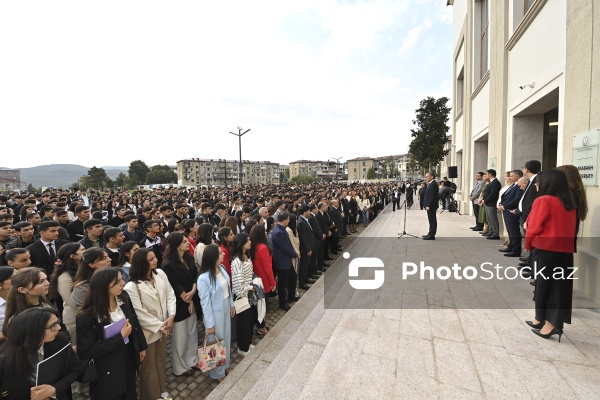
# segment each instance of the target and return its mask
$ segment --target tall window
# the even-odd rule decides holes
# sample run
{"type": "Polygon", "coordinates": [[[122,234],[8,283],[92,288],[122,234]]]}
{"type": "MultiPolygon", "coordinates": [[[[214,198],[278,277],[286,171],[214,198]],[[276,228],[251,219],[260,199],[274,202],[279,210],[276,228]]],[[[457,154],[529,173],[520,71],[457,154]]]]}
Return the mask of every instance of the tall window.
{"type": "Polygon", "coordinates": [[[456,80],[456,101],[455,108],[458,112],[462,110],[464,105],[463,102],[464,102],[463,98],[465,97],[463,96],[464,90],[464,67],[462,67],[460,72],[456,80]]]}
{"type": "Polygon", "coordinates": [[[523,0],[523,14],[525,15],[531,7],[535,1],[536,0],[523,0]]]}
{"type": "Polygon", "coordinates": [[[479,79],[481,80],[488,70],[489,68],[488,52],[489,42],[489,15],[488,11],[489,6],[488,1],[490,0],[481,0],[480,3],[480,47],[480,70],[479,79]]]}

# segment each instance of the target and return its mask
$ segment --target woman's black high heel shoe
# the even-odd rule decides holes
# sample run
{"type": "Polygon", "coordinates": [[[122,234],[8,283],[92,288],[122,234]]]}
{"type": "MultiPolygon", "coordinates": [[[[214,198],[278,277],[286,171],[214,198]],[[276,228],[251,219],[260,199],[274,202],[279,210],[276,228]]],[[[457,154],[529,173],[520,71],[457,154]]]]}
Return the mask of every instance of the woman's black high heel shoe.
{"type": "Polygon", "coordinates": [[[552,329],[552,331],[546,334],[542,334],[540,331],[540,329],[532,329],[533,332],[537,335],[545,339],[547,339],[554,335],[554,334],[558,334],[559,342],[560,344],[561,337],[563,333],[563,330],[555,327],[555,328],[552,329]]]}
{"type": "Polygon", "coordinates": [[[531,321],[525,321],[529,326],[535,329],[540,329],[545,325],[545,321],[542,321],[537,324],[533,324],[533,322],[531,321]]]}

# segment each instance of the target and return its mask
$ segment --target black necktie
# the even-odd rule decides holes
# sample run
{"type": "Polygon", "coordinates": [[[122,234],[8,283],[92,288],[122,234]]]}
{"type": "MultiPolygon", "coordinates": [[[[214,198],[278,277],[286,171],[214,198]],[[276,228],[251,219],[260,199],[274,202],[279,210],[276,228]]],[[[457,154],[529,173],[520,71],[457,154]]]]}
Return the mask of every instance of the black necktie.
{"type": "Polygon", "coordinates": [[[52,243],[50,243],[46,246],[48,246],[48,250],[50,255],[52,258],[52,259],[56,261],[56,255],[54,250],[52,246],[52,243]]]}

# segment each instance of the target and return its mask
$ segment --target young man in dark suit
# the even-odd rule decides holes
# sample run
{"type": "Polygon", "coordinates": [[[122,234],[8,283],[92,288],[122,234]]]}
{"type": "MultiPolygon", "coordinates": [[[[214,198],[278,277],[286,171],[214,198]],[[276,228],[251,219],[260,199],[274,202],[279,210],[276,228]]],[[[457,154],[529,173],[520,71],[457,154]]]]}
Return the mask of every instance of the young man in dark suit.
{"type": "MultiPolygon", "coordinates": [[[[529,177],[529,182],[519,203],[520,221],[521,227],[525,223],[532,208],[533,203],[538,195],[537,188],[535,184],[537,175],[541,170],[541,163],[537,160],[530,160],[525,163],[523,170],[524,176],[529,177]]],[[[533,256],[535,249],[531,252],[530,252],[527,260],[519,264],[520,267],[525,267],[533,264],[533,256]]]]}
{"type": "Polygon", "coordinates": [[[41,239],[26,247],[31,256],[31,261],[33,265],[39,268],[43,268],[48,276],[51,276],[57,259],[57,253],[60,247],[70,242],[68,241],[57,239],[59,226],[58,222],[54,221],[45,221],[40,224],[39,229],[40,238],[41,239]]]}
{"type": "Polygon", "coordinates": [[[510,177],[512,185],[509,189],[505,191],[501,197],[501,202],[498,206],[498,208],[503,214],[503,218],[506,225],[510,241],[508,247],[498,250],[504,252],[506,257],[520,257],[521,253],[521,233],[519,229],[519,216],[513,212],[518,208],[519,202],[523,194],[523,190],[517,185],[517,181],[521,178],[522,174],[521,170],[516,170],[510,172],[510,177]]]}
{"type": "Polygon", "coordinates": [[[331,249],[332,254],[337,255],[341,249],[339,245],[340,235],[341,237],[343,226],[343,221],[339,207],[339,200],[334,199],[331,206],[328,211],[329,217],[333,225],[331,229],[332,234],[330,239],[331,249]]]}
{"type": "Polygon", "coordinates": [[[428,234],[423,236],[423,240],[435,240],[435,236],[437,232],[437,217],[436,212],[439,206],[439,188],[438,184],[435,180],[435,172],[429,172],[425,175],[425,179],[428,183],[425,192],[423,204],[427,213],[429,224],[429,230],[428,234]]]}
{"type": "Polygon", "coordinates": [[[307,283],[313,284],[311,283],[317,282],[309,277],[309,272],[312,255],[316,247],[315,237],[308,219],[310,215],[310,208],[307,206],[300,206],[300,215],[298,218],[297,228],[300,244],[300,251],[301,253],[299,269],[298,273],[299,287],[304,290],[308,290],[309,287],[307,283]]]}
{"type": "Polygon", "coordinates": [[[499,231],[499,226],[497,210],[497,206],[501,185],[500,181],[496,177],[496,171],[493,169],[488,169],[487,172],[490,182],[487,187],[484,194],[483,199],[486,209],[486,215],[489,228],[488,234],[482,236],[486,236],[486,239],[496,240],[500,240],[499,231]]]}

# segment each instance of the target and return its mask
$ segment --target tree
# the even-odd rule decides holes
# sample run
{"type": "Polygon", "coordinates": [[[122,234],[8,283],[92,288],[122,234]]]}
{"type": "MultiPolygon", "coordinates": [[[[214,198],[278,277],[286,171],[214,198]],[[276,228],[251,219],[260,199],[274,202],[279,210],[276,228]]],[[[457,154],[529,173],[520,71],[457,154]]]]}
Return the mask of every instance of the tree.
{"type": "Polygon", "coordinates": [[[296,184],[309,184],[314,182],[318,180],[315,177],[306,175],[296,175],[289,180],[289,183],[296,184]]]}
{"type": "Polygon", "coordinates": [[[450,150],[443,150],[448,139],[447,134],[449,127],[447,124],[451,108],[447,107],[448,97],[443,97],[436,99],[432,97],[428,97],[420,102],[420,108],[416,110],[416,118],[413,122],[417,129],[411,129],[412,141],[409,147],[409,152],[412,158],[421,166],[428,166],[430,171],[441,162],[450,150]]]}
{"type": "Polygon", "coordinates": [[[377,175],[374,169],[371,166],[367,172],[367,179],[374,179],[378,176],[377,175]]]}
{"type": "Polygon", "coordinates": [[[147,174],[145,182],[147,184],[175,183],[177,182],[177,174],[167,165],[154,165],[147,174]]]}
{"type": "Polygon", "coordinates": [[[32,192],[37,192],[38,190],[34,187],[32,183],[29,183],[27,187],[27,192],[31,193],[32,192]]]}
{"type": "Polygon", "coordinates": [[[386,178],[393,177],[395,176],[395,163],[393,157],[389,156],[380,162],[380,168],[382,176],[386,178]]]}
{"type": "Polygon", "coordinates": [[[128,177],[122,171],[116,178],[114,182],[115,186],[119,187],[124,188],[128,187],[128,177]]]}
{"type": "Polygon", "coordinates": [[[112,181],[107,175],[103,168],[98,168],[94,166],[88,170],[88,174],[80,179],[82,187],[89,187],[99,189],[112,185],[112,181]]]}
{"type": "Polygon", "coordinates": [[[136,160],[131,162],[128,170],[128,174],[130,179],[130,184],[133,186],[143,184],[146,182],[146,178],[148,173],[150,169],[146,164],[146,163],[140,160],[136,160]]]}

